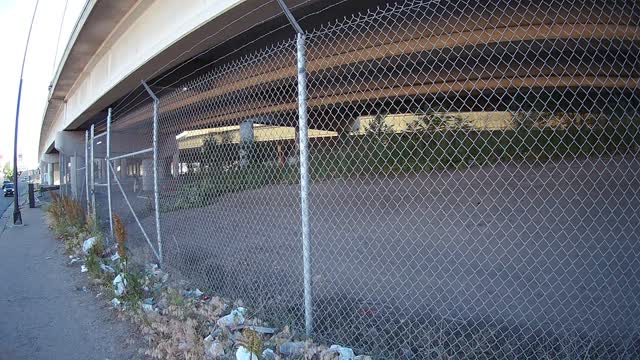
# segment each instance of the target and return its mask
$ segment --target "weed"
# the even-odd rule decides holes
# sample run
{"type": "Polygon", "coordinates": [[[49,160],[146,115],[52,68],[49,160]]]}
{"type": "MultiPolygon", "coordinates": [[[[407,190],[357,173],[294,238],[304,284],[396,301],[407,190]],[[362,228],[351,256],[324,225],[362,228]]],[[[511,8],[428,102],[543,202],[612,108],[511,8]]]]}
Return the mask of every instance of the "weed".
{"type": "Polygon", "coordinates": [[[248,349],[250,353],[257,354],[262,354],[263,350],[262,338],[261,335],[254,331],[249,329],[244,330],[242,338],[237,342],[241,345],[248,349]]]}
{"type": "Polygon", "coordinates": [[[170,288],[168,289],[167,290],[167,295],[169,303],[172,305],[180,307],[184,305],[184,299],[179,293],[176,289],[170,288]]]}
{"type": "Polygon", "coordinates": [[[92,226],[92,218],[85,219],[84,210],[79,202],[68,196],[60,195],[52,191],[51,196],[51,202],[46,209],[47,222],[57,237],[65,242],[65,249],[66,253],[71,254],[77,251],[81,246],[83,241],[90,236],[95,230],[95,226],[92,226]]]}
{"type": "Polygon", "coordinates": [[[144,275],[136,272],[129,272],[123,273],[126,283],[126,291],[121,297],[120,295],[120,300],[133,305],[134,308],[137,308],[144,296],[144,275]]]}
{"type": "Polygon", "coordinates": [[[127,268],[127,262],[126,241],[127,235],[125,226],[121,219],[118,215],[114,213],[113,215],[114,227],[114,233],[115,239],[117,246],[116,250],[119,257],[118,262],[118,269],[123,272],[126,272],[127,268]]]}

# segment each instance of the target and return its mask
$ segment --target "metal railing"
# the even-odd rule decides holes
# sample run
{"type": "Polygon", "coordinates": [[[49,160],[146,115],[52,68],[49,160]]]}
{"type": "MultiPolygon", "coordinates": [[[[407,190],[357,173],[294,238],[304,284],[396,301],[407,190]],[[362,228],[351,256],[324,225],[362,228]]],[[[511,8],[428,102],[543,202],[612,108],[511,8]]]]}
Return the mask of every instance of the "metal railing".
{"type": "Polygon", "coordinates": [[[91,203],[111,199],[110,211],[97,214],[100,219],[116,211],[128,221],[135,255],[142,261],[158,261],[166,268],[227,297],[241,298],[262,317],[277,325],[289,324],[308,335],[384,358],[413,359],[436,358],[635,358],[639,356],[640,286],[640,89],[640,8],[636,1],[576,2],[540,1],[404,1],[304,32],[289,13],[298,36],[220,66],[159,96],[145,83],[150,102],[132,110],[126,105],[109,111],[106,153],[101,155],[93,130],[87,136],[89,163],[94,168],[85,185],[91,194],[107,191],[91,203]]]}

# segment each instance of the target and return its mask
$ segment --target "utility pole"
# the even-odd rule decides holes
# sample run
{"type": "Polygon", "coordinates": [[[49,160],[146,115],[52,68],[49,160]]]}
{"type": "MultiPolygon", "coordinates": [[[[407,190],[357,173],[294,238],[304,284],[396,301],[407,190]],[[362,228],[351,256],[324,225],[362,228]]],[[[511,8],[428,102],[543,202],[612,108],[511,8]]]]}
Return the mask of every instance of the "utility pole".
{"type": "Polygon", "coordinates": [[[37,0],[34,9],[29,29],[22,62],[20,77],[16,110],[16,116],[14,134],[14,177],[14,204],[13,221],[14,225],[22,225],[22,219],[19,207],[19,196],[18,171],[18,157],[17,152],[18,134],[19,118],[21,95],[23,80],[24,67],[26,59],[28,47],[35,16],[39,2],[39,0],[37,0]]]}

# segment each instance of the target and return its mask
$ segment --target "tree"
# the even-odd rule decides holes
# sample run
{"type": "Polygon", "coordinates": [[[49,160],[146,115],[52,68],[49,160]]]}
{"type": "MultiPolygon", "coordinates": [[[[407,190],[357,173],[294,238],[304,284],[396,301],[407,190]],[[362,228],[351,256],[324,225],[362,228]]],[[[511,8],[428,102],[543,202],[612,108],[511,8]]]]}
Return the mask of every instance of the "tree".
{"type": "Polygon", "coordinates": [[[12,167],[10,162],[6,162],[4,166],[2,171],[4,175],[5,178],[11,180],[13,177],[13,167],[12,167]]]}

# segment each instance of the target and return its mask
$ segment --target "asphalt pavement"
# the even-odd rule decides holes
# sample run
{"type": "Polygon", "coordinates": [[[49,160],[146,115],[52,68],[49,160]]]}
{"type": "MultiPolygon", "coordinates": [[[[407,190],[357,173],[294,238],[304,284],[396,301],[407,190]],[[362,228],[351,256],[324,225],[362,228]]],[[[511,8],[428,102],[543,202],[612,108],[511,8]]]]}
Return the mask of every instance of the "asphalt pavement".
{"type": "MultiPolygon", "coordinates": [[[[83,290],[88,284],[87,277],[76,267],[67,266],[68,257],[64,255],[62,243],[56,240],[47,228],[42,210],[24,207],[22,211],[24,226],[13,226],[9,221],[0,237],[0,323],[0,359],[143,359],[138,353],[138,341],[131,324],[118,319],[108,304],[109,299],[104,296],[97,298],[95,293],[83,290]]],[[[9,206],[4,218],[11,217],[12,212],[9,206]]],[[[9,200],[2,199],[2,205],[5,209],[9,200]]]]}

